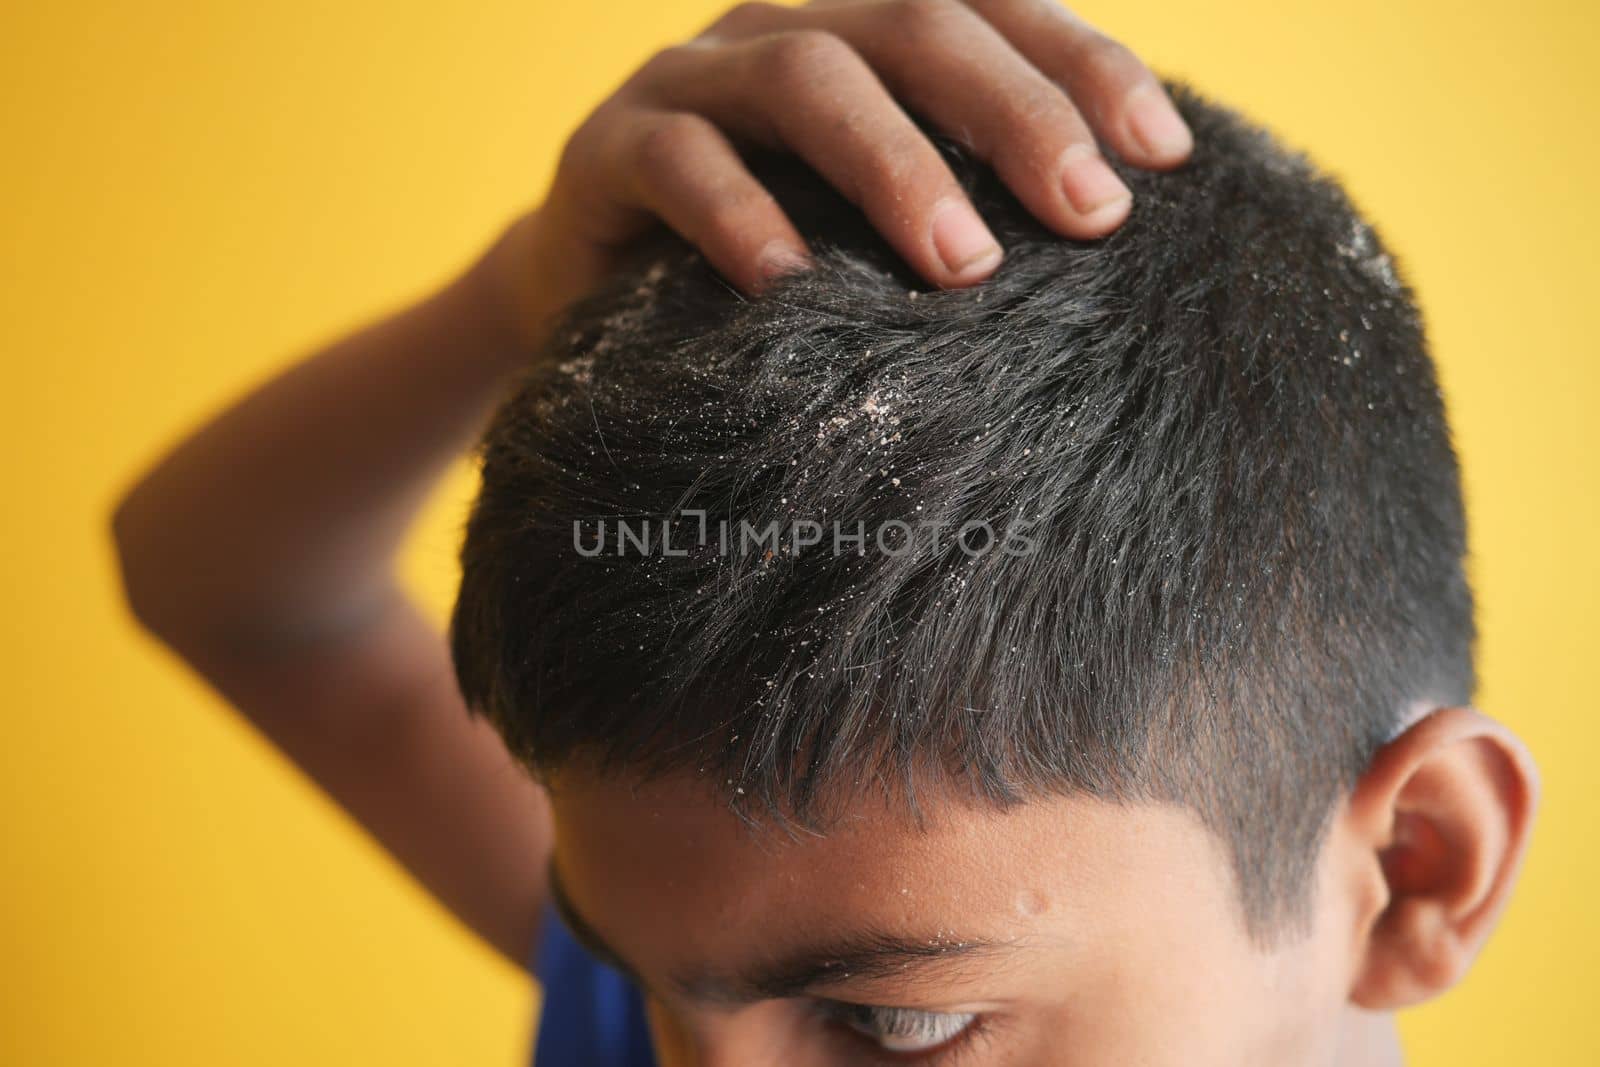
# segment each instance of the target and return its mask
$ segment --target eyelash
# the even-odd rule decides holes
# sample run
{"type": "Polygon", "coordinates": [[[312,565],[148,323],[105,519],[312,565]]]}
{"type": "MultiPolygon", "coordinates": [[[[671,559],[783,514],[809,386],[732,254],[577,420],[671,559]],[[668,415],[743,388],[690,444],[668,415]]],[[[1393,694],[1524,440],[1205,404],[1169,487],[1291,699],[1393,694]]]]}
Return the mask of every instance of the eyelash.
{"type": "Polygon", "coordinates": [[[898,1012],[915,1015],[934,1016],[951,1013],[926,1012],[913,1009],[893,1008],[837,1001],[818,1001],[818,1007],[824,1018],[858,1042],[864,1044],[887,1063],[916,1064],[920,1067],[954,1067],[967,1062],[981,1040],[986,1041],[990,1035],[990,1019],[978,1013],[955,1035],[940,1045],[923,1052],[898,1052],[885,1048],[868,1033],[852,1022],[860,1023],[862,1016],[882,1018],[898,1012]]]}

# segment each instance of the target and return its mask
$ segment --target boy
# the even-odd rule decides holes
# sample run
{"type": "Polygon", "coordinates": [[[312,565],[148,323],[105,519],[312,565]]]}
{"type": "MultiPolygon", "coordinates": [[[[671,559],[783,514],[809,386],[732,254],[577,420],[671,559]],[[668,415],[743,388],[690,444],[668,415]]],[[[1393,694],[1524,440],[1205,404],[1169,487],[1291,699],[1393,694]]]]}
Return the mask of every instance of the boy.
{"type": "Polygon", "coordinates": [[[1376,238],[1334,187],[1252,128],[1181,90],[1174,104],[1137,60],[1063,12],[1032,4],[876,3],[737,9],[695,41],[653,59],[573,136],[551,195],[454,286],[273,381],[185,444],[127,496],[114,523],[137,613],[320,780],[465,920],[547,983],[538,1060],[546,1063],[1376,1064],[1398,1062],[1391,1013],[1449,988],[1487,937],[1515,878],[1537,794],[1529,756],[1508,732],[1471,708],[1473,627],[1458,472],[1415,309],[1376,238]],[[388,560],[427,484],[493,408],[448,650],[398,592],[388,560]],[[961,145],[936,146],[900,105],[961,145]]]}

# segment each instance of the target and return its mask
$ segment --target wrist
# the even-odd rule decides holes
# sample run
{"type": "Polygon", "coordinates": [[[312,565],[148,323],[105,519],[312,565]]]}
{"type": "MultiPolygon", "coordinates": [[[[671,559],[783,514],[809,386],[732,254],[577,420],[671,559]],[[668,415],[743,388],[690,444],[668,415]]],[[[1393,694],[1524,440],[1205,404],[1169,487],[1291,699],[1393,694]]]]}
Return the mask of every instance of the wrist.
{"type": "Polygon", "coordinates": [[[533,229],[535,216],[531,213],[514,220],[454,284],[488,334],[494,348],[516,363],[526,362],[544,339],[553,315],[535,299],[539,289],[533,277],[533,229]]]}
{"type": "Polygon", "coordinates": [[[541,347],[565,302],[561,288],[549,276],[549,242],[538,211],[529,211],[509,225],[460,281],[471,289],[484,318],[513,357],[525,362],[541,347]]]}

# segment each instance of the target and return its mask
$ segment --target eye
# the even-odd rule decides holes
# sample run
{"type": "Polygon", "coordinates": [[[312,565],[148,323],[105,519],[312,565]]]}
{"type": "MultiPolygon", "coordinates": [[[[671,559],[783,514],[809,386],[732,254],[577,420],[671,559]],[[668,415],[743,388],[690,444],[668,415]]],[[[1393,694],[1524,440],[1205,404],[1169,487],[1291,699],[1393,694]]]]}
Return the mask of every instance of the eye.
{"type": "Polygon", "coordinates": [[[904,1053],[929,1052],[955,1041],[972,1027],[977,1018],[976,1013],[947,1013],[839,1002],[825,1002],[822,1006],[829,1016],[874,1041],[886,1051],[904,1053]]]}

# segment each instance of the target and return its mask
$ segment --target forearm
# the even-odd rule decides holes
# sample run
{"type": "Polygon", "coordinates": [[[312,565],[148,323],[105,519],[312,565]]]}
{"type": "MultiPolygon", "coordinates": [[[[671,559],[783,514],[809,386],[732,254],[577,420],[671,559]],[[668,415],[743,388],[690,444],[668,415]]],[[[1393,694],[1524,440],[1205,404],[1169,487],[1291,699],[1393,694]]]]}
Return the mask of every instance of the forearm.
{"type": "Polygon", "coordinates": [[[319,352],[254,391],[182,442],[131,490],[116,509],[114,527],[130,601],[145,623],[175,644],[185,640],[273,641],[347,625],[392,593],[395,550],[431,485],[471,440],[529,350],[524,333],[512,328],[492,267],[496,258],[511,254],[507,235],[485,258],[432,296],[319,352]]]}

